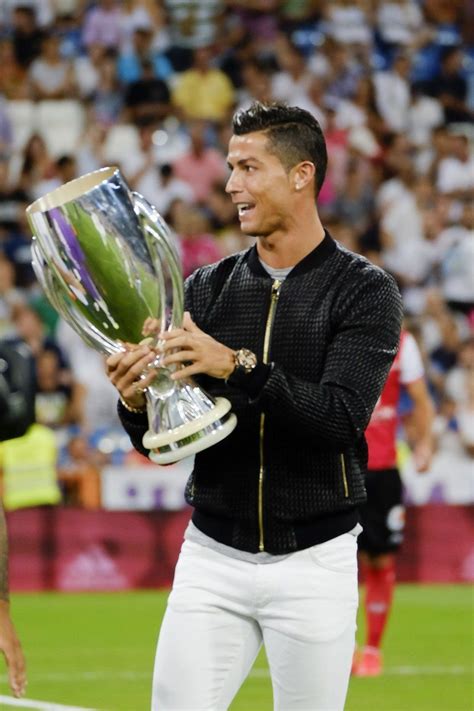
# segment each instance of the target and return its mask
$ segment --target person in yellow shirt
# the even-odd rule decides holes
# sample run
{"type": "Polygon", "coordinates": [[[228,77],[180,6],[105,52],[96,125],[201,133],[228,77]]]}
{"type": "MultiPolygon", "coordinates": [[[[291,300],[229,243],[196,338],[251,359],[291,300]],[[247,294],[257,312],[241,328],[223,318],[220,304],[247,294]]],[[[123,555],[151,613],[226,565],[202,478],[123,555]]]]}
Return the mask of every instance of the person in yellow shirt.
{"type": "Polygon", "coordinates": [[[184,120],[191,119],[201,119],[214,121],[220,123],[226,120],[233,107],[235,99],[235,93],[232,83],[224,72],[211,66],[212,52],[211,47],[204,47],[194,51],[194,59],[192,68],[182,73],[178,79],[172,94],[172,102],[184,120]]]}

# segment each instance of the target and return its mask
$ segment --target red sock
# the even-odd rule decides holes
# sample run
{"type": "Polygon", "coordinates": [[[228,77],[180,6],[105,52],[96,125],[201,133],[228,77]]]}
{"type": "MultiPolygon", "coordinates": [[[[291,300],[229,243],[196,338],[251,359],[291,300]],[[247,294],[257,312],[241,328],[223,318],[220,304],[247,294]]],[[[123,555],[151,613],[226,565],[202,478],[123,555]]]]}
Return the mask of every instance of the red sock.
{"type": "Polygon", "coordinates": [[[379,648],[392,603],[395,580],[395,563],[393,558],[385,567],[378,569],[369,565],[365,567],[366,586],[365,607],[367,633],[366,631],[367,642],[367,646],[375,647],[379,648]]]}

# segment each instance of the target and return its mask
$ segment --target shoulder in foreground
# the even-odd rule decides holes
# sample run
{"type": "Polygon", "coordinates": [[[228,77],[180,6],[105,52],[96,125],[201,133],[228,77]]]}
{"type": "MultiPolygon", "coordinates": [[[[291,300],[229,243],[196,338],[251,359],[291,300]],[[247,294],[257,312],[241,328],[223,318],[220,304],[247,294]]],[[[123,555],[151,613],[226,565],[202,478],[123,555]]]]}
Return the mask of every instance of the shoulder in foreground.
{"type": "Polygon", "coordinates": [[[340,259],[345,262],[346,269],[350,270],[352,274],[358,275],[367,279],[381,282],[386,281],[391,283],[396,287],[396,282],[393,276],[382,268],[372,263],[365,257],[357,253],[350,251],[337,242],[337,248],[340,259]]]}
{"type": "Polygon", "coordinates": [[[205,282],[214,278],[223,273],[228,274],[235,268],[235,266],[244,261],[251,248],[229,255],[214,263],[200,267],[194,271],[191,275],[187,277],[186,282],[205,282]]]}

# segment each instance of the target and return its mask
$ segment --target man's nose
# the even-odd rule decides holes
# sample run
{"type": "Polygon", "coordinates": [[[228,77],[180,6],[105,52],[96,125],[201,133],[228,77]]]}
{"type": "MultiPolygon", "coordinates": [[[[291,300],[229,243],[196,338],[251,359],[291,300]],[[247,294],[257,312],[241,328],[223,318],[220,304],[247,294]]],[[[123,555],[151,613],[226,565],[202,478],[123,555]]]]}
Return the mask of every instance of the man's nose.
{"type": "Polygon", "coordinates": [[[225,191],[230,194],[238,192],[240,189],[238,185],[238,181],[234,172],[235,171],[232,171],[228,179],[225,187],[225,191]]]}

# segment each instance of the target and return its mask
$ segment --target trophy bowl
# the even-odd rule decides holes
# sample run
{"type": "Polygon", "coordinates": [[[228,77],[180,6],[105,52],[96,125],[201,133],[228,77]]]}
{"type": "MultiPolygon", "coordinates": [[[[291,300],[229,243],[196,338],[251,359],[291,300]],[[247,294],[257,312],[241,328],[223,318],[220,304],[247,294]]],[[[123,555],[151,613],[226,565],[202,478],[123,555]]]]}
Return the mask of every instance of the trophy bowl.
{"type": "Polygon", "coordinates": [[[53,306],[90,346],[107,355],[126,350],[125,343],[138,344],[143,341],[145,322],[159,324],[147,341],[158,353],[151,367],[158,369],[156,377],[145,393],[149,428],[143,438],[143,444],[150,452],[150,459],[159,464],[176,462],[220,441],[233,431],[237,421],[228,400],[220,397],[214,399],[190,379],[173,381],[170,376],[175,367],[168,368],[161,365],[159,333],[182,325],[184,292],[180,262],[173,238],[166,223],[153,206],[137,193],[131,191],[117,168],[109,167],[90,173],[64,184],[32,203],[25,211],[33,234],[32,265],[39,282],[53,306]]]}

